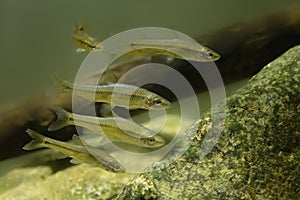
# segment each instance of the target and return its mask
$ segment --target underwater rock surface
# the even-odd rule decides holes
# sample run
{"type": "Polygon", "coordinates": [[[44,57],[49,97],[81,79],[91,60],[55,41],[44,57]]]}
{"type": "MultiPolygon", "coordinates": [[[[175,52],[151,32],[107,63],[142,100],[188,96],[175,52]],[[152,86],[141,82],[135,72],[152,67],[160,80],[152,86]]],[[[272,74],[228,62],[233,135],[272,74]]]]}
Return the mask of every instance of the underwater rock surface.
{"type": "Polygon", "coordinates": [[[1,187],[6,186],[0,192],[0,199],[4,200],[13,199],[62,199],[66,200],[85,199],[110,199],[117,196],[122,190],[125,184],[128,183],[133,176],[133,174],[116,174],[107,172],[99,168],[88,166],[90,165],[82,164],[77,166],[71,167],[53,174],[51,171],[50,167],[42,167],[38,166],[29,168],[16,169],[1,178],[1,187]]]}
{"type": "MultiPolygon", "coordinates": [[[[202,116],[196,127],[185,134],[184,138],[168,156],[153,166],[153,171],[141,174],[127,185],[117,199],[297,199],[300,195],[300,65],[300,45],[289,50],[277,59],[266,66],[244,86],[226,100],[226,114],[225,127],[212,151],[203,158],[199,158],[202,143],[208,131],[212,133],[219,131],[222,126],[222,121],[217,119],[211,120],[211,112],[202,116]],[[181,156],[168,166],[164,164],[178,151],[184,150],[185,145],[189,147],[181,156]]],[[[217,116],[222,108],[222,103],[212,110],[217,116]]]]}

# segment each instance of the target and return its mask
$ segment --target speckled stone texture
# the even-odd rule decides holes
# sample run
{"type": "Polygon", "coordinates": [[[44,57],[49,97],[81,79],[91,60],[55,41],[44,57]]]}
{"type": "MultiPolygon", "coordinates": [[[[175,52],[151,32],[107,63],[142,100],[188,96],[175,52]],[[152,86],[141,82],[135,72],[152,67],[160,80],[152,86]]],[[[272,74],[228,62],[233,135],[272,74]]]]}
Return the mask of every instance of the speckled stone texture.
{"type": "MultiPolygon", "coordinates": [[[[222,131],[217,143],[209,154],[202,158],[199,158],[201,146],[207,133],[220,131],[222,120],[215,119],[211,121],[211,111],[201,117],[196,127],[187,132],[182,140],[168,156],[161,162],[153,165],[153,171],[141,174],[127,185],[118,197],[120,199],[250,199],[300,199],[300,193],[300,61],[300,45],[293,48],[266,66],[244,86],[226,100],[226,116],[225,127],[222,131]],[[165,164],[176,152],[183,151],[186,144],[188,147],[181,156],[168,166],[165,164]]],[[[220,112],[222,104],[212,109],[217,117],[220,112]]]]}
{"type": "Polygon", "coordinates": [[[124,185],[130,181],[134,174],[126,174],[128,173],[118,174],[110,173],[105,171],[100,168],[92,167],[86,164],[82,164],[77,166],[71,167],[56,173],[52,173],[50,166],[38,166],[25,168],[21,168],[13,170],[6,175],[0,178],[1,182],[0,197],[1,200],[65,200],[77,200],[81,199],[98,200],[105,200],[114,198],[121,192],[124,185]]]}

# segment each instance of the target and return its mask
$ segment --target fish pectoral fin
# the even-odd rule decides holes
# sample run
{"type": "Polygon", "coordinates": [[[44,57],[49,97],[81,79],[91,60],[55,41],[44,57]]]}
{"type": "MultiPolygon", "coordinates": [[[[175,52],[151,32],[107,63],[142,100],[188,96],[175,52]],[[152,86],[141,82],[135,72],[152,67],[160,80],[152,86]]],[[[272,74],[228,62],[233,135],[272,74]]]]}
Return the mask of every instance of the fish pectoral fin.
{"type": "Polygon", "coordinates": [[[55,151],[55,158],[58,159],[63,159],[69,157],[67,156],[63,153],[59,151],[55,151]]]}
{"type": "Polygon", "coordinates": [[[77,53],[82,53],[86,52],[86,50],[82,48],[78,48],[74,51],[77,53]]]}
{"type": "Polygon", "coordinates": [[[70,160],[70,163],[73,164],[80,164],[81,162],[73,158],[73,159],[70,160]]]}

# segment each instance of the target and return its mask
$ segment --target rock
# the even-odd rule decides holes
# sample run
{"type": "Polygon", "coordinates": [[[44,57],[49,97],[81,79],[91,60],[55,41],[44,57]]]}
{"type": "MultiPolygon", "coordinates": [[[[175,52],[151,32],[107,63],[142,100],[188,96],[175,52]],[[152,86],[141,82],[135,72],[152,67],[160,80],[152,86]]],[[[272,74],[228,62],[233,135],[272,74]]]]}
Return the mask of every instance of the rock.
{"type": "Polygon", "coordinates": [[[38,167],[30,168],[19,168],[15,169],[0,177],[0,194],[6,193],[7,192],[12,189],[17,188],[21,185],[31,182],[30,183],[38,182],[45,179],[45,177],[51,174],[52,172],[51,168],[48,166],[36,166],[38,167]]]}
{"type": "MultiPolygon", "coordinates": [[[[117,199],[297,199],[300,195],[300,96],[300,46],[296,46],[288,51],[265,67],[244,86],[226,100],[226,114],[225,127],[222,131],[222,121],[217,118],[211,119],[211,112],[207,112],[198,122],[196,126],[186,133],[184,137],[162,161],[154,164],[150,172],[143,173],[129,183],[117,199]],[[209,134],[217,134],[218,130],[222,132],[211,152],[203,157],[199,157],[203,151],[202,145],[206,142],[216,142],[213,137],[204,138],[209,134]],[[184,150],[182,155],[168,166],[166,164],[169,160],[184,150]]],[[[214,116],[222,116],[222,103],[212,109],[214,116]]]]}
{"type": "Polygon", "coordinates": [[[107,172],[99,168],[91,167],[85,164],[82,164],[77,166],[71,167],[53,174],[50,174],[51,170],[49,167],[36,167],[16,169],[5,176],[1,178],[1,185],[8,183],[12,186],[8,188],[0,195],[0,199],[4,200],[9,199],[62,199],[66,200],[81,199],[108,199],[112,198],[122,191],[122,189],[127,182],[133,177],[133,174],[116,174],[107,172]],[[18,184],[14,183],[18,181],[18,184]]]}

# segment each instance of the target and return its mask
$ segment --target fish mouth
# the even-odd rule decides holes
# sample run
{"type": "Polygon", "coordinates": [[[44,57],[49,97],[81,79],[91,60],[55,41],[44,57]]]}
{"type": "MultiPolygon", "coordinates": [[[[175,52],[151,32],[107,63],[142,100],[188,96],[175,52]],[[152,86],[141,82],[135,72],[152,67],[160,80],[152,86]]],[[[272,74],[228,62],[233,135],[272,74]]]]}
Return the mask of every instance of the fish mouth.
{"type": "Polygon", "coordinates": [[[209,55],[213,61],[215,61],[219,60],[221,56],[219,54],[215,53],[209,53],[209,55]]]}
{"type": "Polygon", "coordinates": [[[160,147],[164,145],[165,145],[166,142],[165,141],[161,136],[156,136],[156,140],[158,145],[160,145],[157,147],[160,147]]]}
{"type": "Polygon", "coordinates": [[[169,101],[165,100],[165,102],[164,100],[162,106],[166,109],[170,108],[171,107],[171,103],[169,101]]]}
{"type": "Polygon", "coordinates": [[[103,167],[108,171],[116,173],[121,173],[126,172],[126,168],[122,165],[120,164],[122,163],[111,163],[106,166],[103,167]]]}
{"type": "Polygon", "coordinates": [[[207,58],[208,60],[206,61],[216,61],[220,59],[221,58],[220,54],[219,54],[212,50],[206,47],[205,46],[205,50],[207,54],[207,58]]]}

